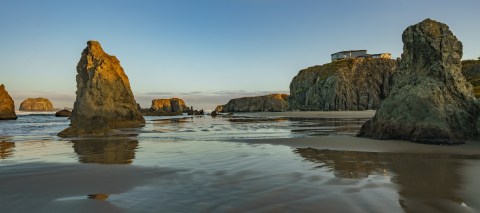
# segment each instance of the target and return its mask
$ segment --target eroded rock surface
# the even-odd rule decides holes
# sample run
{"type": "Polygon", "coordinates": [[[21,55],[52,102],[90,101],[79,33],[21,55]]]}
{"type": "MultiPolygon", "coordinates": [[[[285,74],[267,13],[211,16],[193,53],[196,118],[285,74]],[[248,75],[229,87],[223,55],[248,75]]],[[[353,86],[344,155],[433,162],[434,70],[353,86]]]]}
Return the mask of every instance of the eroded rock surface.
{"type": "Polygon", "coordinates": [[[6,90],[4,85],[2,83],[0,86],[0,120],[13,120],[17,119],[16,113],[15,112],[14,101],[6,90]]]}
{"type": "Polygon", "coordinates": [[[477,137],[478,109],[471,84],[467,83],[461,71],[462,45],[445,24],[427,19],[417,24],[409,27],[404,31],[402,38],[404,45],[404,50],[398,73],[394,78],[394,84],[390,94],[384,101],[373,118],[363,125],[358,135],[378,139],[400,139],[423,143],[446,144],[462,143],[462,140],[477,137]]]}
{"type": "Polygon", "coordinates": [[[177,112],[181,113],[188,110],[190,108],[188,108],[183,100],[178,98],[172,98],[168,99],[156,99],[152,100],[151,109],[156,110],[158,110],[166,112],[177,112]]]}
{"type": "Polygon", "coordinates": [[[76,78],[77,84],[76,99],[72,113],[70,127],[59,133],[59,136],[67,137],[71,136],[100,135],[104,134],[114,128],[133,127],[141,125],[146,122],[138,110],[137,105],[130,87],[129,81],[119,61],[115,56],[111,56],[104,52],[99,42],[95,41],[87,41],[87,47],[83,50],[81,58],[77,66],[77,74],[76,78]]]}
{"type": "Polygon", "coordinates": [[[52,102],[48,99],[40,97],[38,98],[29,98],[23,101],[20,105],[19,110],[22,111],[53,111],[53,106],[52,102]]]}
{"type": "Polygon", "coordinates": [[[287,100],[288,96],[287,94],[270,94],[270,95],[251,97],[246,97],[234,99],[231,99],[227,104],[223,105],[223,112],[257,112],[268,111],[275,112],[286,111],[288,108],[288,104],[287,100]]]}
{"type": "Polygon", "coordinates": [[[290,110],[315,111],[359,110],[364,110],[377,109],[380,105],[383,99],[387,97],[390,91],[390,86],[393,76],[397,69],[397,61],[389,59],[351,59],[332,62],[319,66],[314,66],[300,71],[293,79],[290,85],[290,96],[288,100],[290,110]]]}

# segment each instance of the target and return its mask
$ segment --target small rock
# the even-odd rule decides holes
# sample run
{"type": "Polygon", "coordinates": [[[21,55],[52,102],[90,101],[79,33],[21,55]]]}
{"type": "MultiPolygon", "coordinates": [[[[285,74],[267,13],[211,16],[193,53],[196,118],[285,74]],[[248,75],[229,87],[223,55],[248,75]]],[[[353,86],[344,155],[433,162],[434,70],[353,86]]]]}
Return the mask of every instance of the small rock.
{"type": "Polygon", "coordinates": [[[103,200],[104,200],[108,199],[109,195],[107,194],[90,194],[86,196],[90,199],[103,200]]]}
{"type": "Polygon", "coordinates": [[[61,110],[55,113],[55,117],[70,117],[71,115],[71,111],[67,110],[63,109],[65,110],[61,110]]]}

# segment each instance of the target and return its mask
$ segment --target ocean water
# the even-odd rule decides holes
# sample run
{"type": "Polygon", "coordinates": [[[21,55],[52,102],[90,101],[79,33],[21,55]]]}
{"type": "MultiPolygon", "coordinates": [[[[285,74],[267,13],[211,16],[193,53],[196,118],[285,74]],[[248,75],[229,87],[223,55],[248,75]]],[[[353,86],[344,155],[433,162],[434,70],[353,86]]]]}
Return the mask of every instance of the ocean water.
{"type": "Polygon", "coordinates": [[[289,146],[255,143],[249,143],[249,139],[271,139],[313,137],[325,135],[354,135],[366,119],[313,119],[266,117],[268,118],[191,116],[165,117],[146,117],[146,127],[118,130],[114,136],[99,138],[60,138],[55,135],[69,125],[68,119],[45,115],[26,114],[19,116],[18,121],[0,121],[0,194],[1,212],[337,212],[478,212],[480,208],[479,184],[480,170],[479,156],[471,155],[360,152],[306,148],[294,148],[289,146]],[[108,194],[108,200],[88,199],[90,194],[108,194]]]}

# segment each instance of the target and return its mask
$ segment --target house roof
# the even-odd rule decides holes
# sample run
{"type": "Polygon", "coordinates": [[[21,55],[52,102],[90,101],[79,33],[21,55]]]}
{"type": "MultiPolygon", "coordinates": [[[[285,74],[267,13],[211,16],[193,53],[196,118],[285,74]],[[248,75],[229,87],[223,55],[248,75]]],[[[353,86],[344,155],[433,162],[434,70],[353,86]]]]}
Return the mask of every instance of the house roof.
{"type": "Polygon", "coordinates": [[[365,52],[368,50],[348,50],[346,51],[342,51],[331,54],[332,55],[340,53],[344,53],[355,52],[365,52]]]}

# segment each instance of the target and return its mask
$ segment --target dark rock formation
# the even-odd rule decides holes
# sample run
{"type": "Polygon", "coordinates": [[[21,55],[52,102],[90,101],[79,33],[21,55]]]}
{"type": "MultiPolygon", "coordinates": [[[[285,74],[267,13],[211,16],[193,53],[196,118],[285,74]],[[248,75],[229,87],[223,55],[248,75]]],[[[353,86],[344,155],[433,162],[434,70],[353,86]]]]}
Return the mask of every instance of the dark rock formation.
{"type": "Polygon", "coordinates": [[[189,115],[204,115],[205,113],[203,109],[199,110],[201,111],[197,110],[190,110],[186,113],[189,115]]]}
{"type": "Polygon", "coordinates": [[[182,115],[182,112],[175,112],[159,110],[155,110],[150,108],[143,108],[145,109],[140,109],[141,114],[144,116],[173,116],[182,115]]]}
{"type": "Polygon", "coordinates": [[[396,60],[384,59],[351,59],[345,60],[337,61],[319,66],[310,67],[301,71],[293,79],[290,85],[290,96],[288,100],[290,110],[321,111],[346,110],[363,110],[376,109],[380,106],[381,102],[389,93],[392,76],[396,72],[397,64],[396,60]]]}
{"type": "Polygon", "coordinates": [[[270,94],[270,95],[251,97],[246,97],[234,99],[231,99],[227,104],[223,105],[223,112],[257,112],[268,111],[275,112],[286,111],[288,108],[288,104],[287,100],[288,96],[287,94],[270,94]]]}
{"type": "Polygon", "coordinates": [[[63,110],[58,111],[55,113],[55,117],[70,117],[72,113],[71,112],[71,111],[65,109],[63,110]]]}
{"type": "Polygon", "coordinates": [[[166,112],[178,112],[182,113],[182,112],[187,110],[190,108],[188,108],[183,100],[178,98],[173,98],[169,99],[156,99],[152,100],[152,102],[151,109],[156,110],[158,110],[166,112]]]}
{"type": "Polygon", "coordinates": [[[77,74],[76,78],[77,84],[76,99],[72,113],[70,127],[59,133],[59,136],[67,137],[70,136],[95,135],[100,135],[104,134],[113,128],[117,128],[137,126],[144,124],[145,120],[137,109],[137,105],[130,87],[129,81],[122,68],[118,59],[105,53],[100,45],[97,41],[89,41],[86,48],[83,50],[81,58],[77,66],[77,74]]]}
{"type": "Polygon", "coordinates": [[[474,91],[475,97],[478,98],[480,97],[480,60],[465,60],[463,61],[462,62],[462,73],[465,77],[468,82],[472,84],[474,91]]]}
{"type": "Polygon", "coordinates": [[[219,114],[215,111],[212,111],[211,116],[213,117],[215,117],[219,114]]]}
{"type": "Polygon", "coordinates": [[[20,105],[19,110],[22,111],[53,111],[53,105],[50,100],[40,97],[38,98],[29,98],[23,101],[20,105]]]}
{"type": "Polygon", "coordinates": [[[5,87],[2,83],[0,86],[0,120],[13,120],[17,119],[17,118],[14,107],[14,102],[13,100],[5,89],[5,87]]]}
{"type": "Polygon", "coordinates": [[[477,137],[478,108],[476,104],[471,84],[467,83],[461,71],[462,45],[445,24],[427,19],[418,24],[408,27],[403,34],[404,50],[398,73],[395,75],[393,88],[376,113],[374,117],[363,125],[358,135],[378,139],[400,139],[423,143],[446,144],[460,143],[464,139],[477,137]]]}

